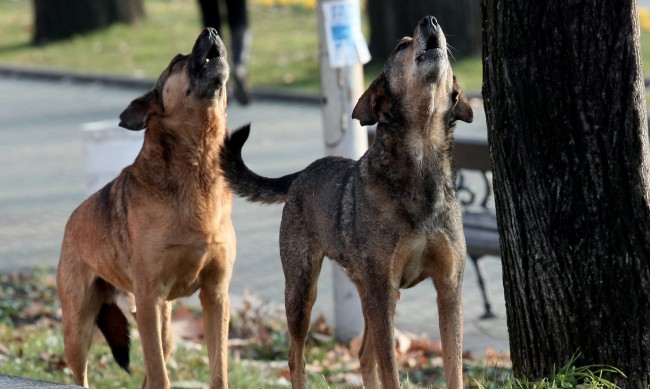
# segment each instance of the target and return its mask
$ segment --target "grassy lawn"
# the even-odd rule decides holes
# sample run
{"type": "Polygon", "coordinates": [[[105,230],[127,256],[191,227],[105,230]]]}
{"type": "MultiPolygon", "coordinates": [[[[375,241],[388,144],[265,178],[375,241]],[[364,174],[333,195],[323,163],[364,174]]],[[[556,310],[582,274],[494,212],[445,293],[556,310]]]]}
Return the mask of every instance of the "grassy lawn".
{"type": "MultiPolygon", "coordinates": [[[[61,315],[52,272],[37,271],[32,273],[0,274],[0,373],[62,383],[73,383],[73,378],[63,356],[63,343],[60,327],[61,315]]],[[[233,311],[230,324],[229,365],[229,379],[231,388],[277,388],[289,386],[287,360],[288,352],[287,329],[283,312],[271,307],[263,301],[254,299],[233,311]]],[[[615,380],[623,376],[619,370],[605,366],[578,366],[579,356],[575,356],[562,367],[549,372],[549,378],[541,381],[530,381],[512,378],[509,356],[489,354],[485,359],[464,359],[465,386],[482,389],[510,388],[515,389],[540,389],[573,388],[580,384],[582,388],[615,388],[615,384],[602,377],[602,373],[610,373],[615,380]]],[[[172,328],[183,340],[175,340],[173,353],[167,365],[172,388],[203,388],[211,380],[201,326],[201,313],[195,309],[176,305],[172,317],[172,328]],[[181,323],[181,327],[174,327],[174,323],[181,323]]],[[[355,383],[360,381],[358,358],[351,350],[352,346],[337,344],[331,338],[331,330],[323,320],[312,324],[306,347],[306,367],[309,387],[326,389],[357,387],[347,384],[352,376],[355,383]]],[[[140,342],[136,332],[132,332],[131,375],[119,369],[101,335],[96,334],[89,359],[88,377],[91,385],[100,388],[134,388],[140,386],[144,375],[144,365],[140,342]]],[[[397,356],[403,388],[438,387],[444,384],[441,354],[424,352],[428,347],[410,347],[406,350],[397,351],[397,356]]]]}
{"type": "MultiPolygon", "coordinates": [[[[136,26],[116,25],[104,30],[64,41],[41,46],[31,45],[30,40],[33,28],[32,0],[0,0],[0,13],[2,20],[0,27],[0,62],[24,67],[66,70],[94,74],[104,74],[155,78],[177,52],[189,52],[201,26],[198,4],[195,0],[144,0],[148,17],[146,21],[136,26]]],[[[319,89],[317,21],[313,0],[249,0],[250,25],[253,31],[253,50],[250,68],[250,81],[253,86],[280,87],[313,92],[319,89]]],[[[482,78],[482,67],[480,57],[457,60],[453,66],[462,87],[468,92],[480,93],[482,78]]],[[[650,32],[644,31],[641,38],[644,69],[644,74],[650,74],[650,32]]],[[[366,83],[370,82],[381,70],[376,66],[366,70],[366,83]]],[[[642,25],[650,29],[650,11],[641,9],[642,25]]],[[[224,34],[227,42],[227,30],[224,34]]]]}
{"type": "MultiPolygon", "coordinates": [[[[30,40],[33,28],[32,0],[0,0],[0,13],[2,20],[0,27],[0,62],[25,67],[64,70],[94,74],[104,74],[155,78],[177,52],[189,52],[201,26],[198,4],[195,0],[144,0],[148,17],[146,21],[136,26],[116,25],[105,30],[42,46],[31,45],[30,40]]],[[[250,81],[253,86],[280,87],[313,92],[318,91],[319,85],[317,23],[313,0],[249,0],[250,22],[253,33],[253,52],[250,67],[250,81]]],[[[468,92],[480,93],[482,78],[482,67],[480,57],[457,60],[453,66],[462,87],[468,92]]],[[[650,74],[650,32],[644,31],[641,38],[644,69],[644,74],[650,74]]],[[[370,82],[381,70],[376,66],[366,70],[366,83],[370,82]]],[[[641,9],[642,25],[650,29],[650,11],[641,9]]],[[[227,30],[224,34],[227,42],[227,30]]]]}
{"type": "MultiPolygon", "coordinates": [[[[71,39],[42,46],[30,45],[32,29],[32,2],[28,0],[0,0],[0,11],[3,21],[0,25],[0,62],[32,68],[43,68],[91,73],[155,78],[175,54],[189,52],[201,28],[199,9],[196,0],[145,0],[145,6],[148,16],[145,22],[135,26],[115,25],[107,29],[71,39]]],[[[294,6],[281,7],[257,5],[250,5],[251,26],[253,31],[253,53],[250,66],[251,84],[259,86],[288,87],[313,91],[318,90],[318,53],[315,11],[304,7],[294,6]],[[299,29],[305,33],[296,33],[299,29]]],[[[225,30],[225,43],[229,41],[225,30]]]]}
{"type": "MultiPolygon", "coordinates": [[[[32,2],[28,0],[0,0],[0,13],[4,22],[0,25],[0,62],[33,68],[44,68],[91,73],[155,78],[175,54],[189,52],[201,28],[200,16],[196,0],[145,0],[145,6],[148,16],[146,21],[136,26],[116,25],[104,30],[47,45],[35,46],[30,44],[32,29],[32,2]]],[[[300,89],[318,90],[318,53],[315,11],[299,7],[282,7],[252,6],[250,10],[254,39],[251,66],[251,81],[254,85],[277,86],[289,86],[300,89]],[[295,34],[298,25],[308,33],[295,34]]],[[[225,31],[225,41],[229,42],[225,31]]]]}
{"type": "MultiPolygon", "coordinates": [[[[0,27],[0,62],[25,67],[64,70],[94,74],[104,74],[155,78],[177,52],[189,52],[201,28],[200,16],[197,2],[193,0],[144,0],[148,17],[145,22],[135,26],[116,25],[104,30],[67,40],[40,46],[31,45],[30,41],[33,27],[32,0],[0,0],[0,13],[2,20],[0,27]]],[[[249,1],[250,22],[253,33],[253,50],[250,68],[250,81],[254,86],[283,87],[306,91],[317,91],[319,87],[319,60],[316,13],[312,7],[314,2],[305,1],[303,6],[299,5],[274,6],[264,5],[262,0],[249,1]]],[[[469,91],[479,91],[481,86],[481,66],[479,58],[458,61],[454,66],[462,86],[469,91]]],[[[366,83],[370,82],[380,70],[377,66],[366,71],[366,83]]],[[[227,42],[227,29],[224,33],[227,42]]]]}
{"type": "MultiPolygon", "coordinates": [[[[0,373],[61,383],[73,383],[73,377],[65,362],[61,329],[61,313],[52,272],[38,271],[31,273],[0,274],[0,373]]],[[[229,369],[230,388],[266,388],[287,387],[289,374],[287,365],[288,351],[287,328],[283,311],[259,299],[250,299],[241,307],[234,309],[230,320],[229,369]]],[[[172,355],[167,365],[170,380],[175,388],[201,388],[210,381],[210,375],[200,310],[176,304],[172,317],[172,328],[177,337],[172,355]]],[[[310,388],[344,388],[349,379],[360,380],[358,359],[347,345],[338,344],[331,338],[331,330],[323,320],[312,324],[306,347],[306,368],[310,388]]],[[[144,363],[138,333],[132,330],[131,376],[118,368],[103,337],[97,332],[92,344],[88,372],[89,383],[97,388],[134,388],[140,386],[144,375],[144,363]]],[[[433,386],[444,383],[441,357],[438,351],[425,352],[426,347],[397,354],[405,389],[409,381],[433,386]]],[[[480,382],[491,385],[502,382],[510,373],[508,357],[493,355],[492,359],[465,360],[468,382],[480,382]]]]}

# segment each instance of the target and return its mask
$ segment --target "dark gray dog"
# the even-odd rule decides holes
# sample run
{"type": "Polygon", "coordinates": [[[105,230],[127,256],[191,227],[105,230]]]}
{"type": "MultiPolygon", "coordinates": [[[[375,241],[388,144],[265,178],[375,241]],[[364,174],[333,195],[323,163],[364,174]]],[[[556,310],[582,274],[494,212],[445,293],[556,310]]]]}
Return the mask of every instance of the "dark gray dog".
{"type": "Polygon", "coordinates": [[[453,130],[456,120],[471,122],[474,114],[467,100],[456,83],[448,60],[445,37],[435,18],[427,15],[418,24],[412,37],[402,38],[389,58],[383,72],[360,98],[352,114],[363,125],[378,123],[376,141],[358,161],[337,157],[327,157],[316,161],[302,171],[276,179],[261,177],[250,171],[241,160],[241,149],[249,134],[249,127],[245,126],[232,134],[222,147],[221,167],[234,192],[252,201],[267,203],[285,202],[280,233],[280,250],[285,277],[286,312],[291,340],[289,361],[292,383],[295,388],[306,388],[303,352],[323,257],[327,256],[344,268],[360,293],[365,324],[360,360],[365,388],[399,388],[399,382],[393,343],[394,311],[399,288],[412,287],[426,278],[432,278],[437,292],[445,372],[448,388],[462,388],[462,346],[463,324],[461,286],[466,252],[460,208],[457,200],[452,155],[453,130]]]}

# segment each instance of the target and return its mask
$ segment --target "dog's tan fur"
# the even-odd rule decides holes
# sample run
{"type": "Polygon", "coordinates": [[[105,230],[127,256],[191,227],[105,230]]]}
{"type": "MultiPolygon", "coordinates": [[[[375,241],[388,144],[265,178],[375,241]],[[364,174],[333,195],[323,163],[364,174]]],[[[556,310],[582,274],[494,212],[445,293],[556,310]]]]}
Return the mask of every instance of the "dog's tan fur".
{"type": "Polygon", "coordinates": [[[303,354],[312,306],[316,297],[316,282],[325,255],[343,267],[359,291],[365,323],[360,359],[365,388],[399,388],[399,383],[393,344],[393,319],[398,288],[408,288],[427,278],[432,279],[436,288],[447,388],[462,388],[462,344],[463,324],[461,287],[466,251],[460,208],[456,195],[453,161],[453,128],[457,120],[471,122],[473,118],[470,105],[455,81],[446,53],[446,40],[434,17],[424,17],[416,27],[413,38],[405,37],[387,61],[383,72],[360,98],[352,114],[364,125],[378,123],[376,140],[358,161],[335,157],[318,159],[303,171],[275,179],[258,176],[247,168],[241,158],[241,149],[248,135],[248,126],[235,132],[224,143],[221,163],[224,174],[236,193],[251,200],[270,203],[285,201],[280,233],[280,251],[285,277],[285,303],[291,342],[289,363],[294,388],[306,388],[303,354]]]}
{"type": "Polygon", "coordinates": [[[133,101],[120,117],[122,126],[132,130],[146,128],[144,144],[134,163],[124,169],[116,179],[82,203],[72,214],[66,226],[58,270],[57,281],[62,307],[66,359],[78,384],[88,387],[87,372],[88,353],[96,321],[106,337],[120,365],[128,371],[128,331],[125,318],[117,306],[134,314],[142,343],[146,368],[144,388],[170,388],[165,364],[171,352],[171,300],[200,291],[212,379],[211,388],[227,388],[227,341],[229,314],[228,288],[235,257],[235,236],[231,220],[232,195],[220,173],[218,150],[226,134],[226,84],[228,68],[224,46],[214,30],[206,29],[197,40],[192,54],[176,57],[162,74],[153,90],[133,101]]]}

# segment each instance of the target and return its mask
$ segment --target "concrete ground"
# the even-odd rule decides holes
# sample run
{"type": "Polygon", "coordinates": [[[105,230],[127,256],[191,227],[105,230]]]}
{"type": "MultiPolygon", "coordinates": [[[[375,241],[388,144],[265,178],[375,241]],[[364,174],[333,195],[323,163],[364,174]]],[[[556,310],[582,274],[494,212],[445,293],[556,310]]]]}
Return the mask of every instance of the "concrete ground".
{"type": "MultiPolygon", "coordinates": [[[[130,101],[145,91],[141,88],[117,87],[100,83],[83,84],[67,81],[53,81],[0,77],[0,200],[0,272],[37,267],[55,268],[65,223],[72,210],[85,198],[85,170],[87,166],[80,128],[86,124],[101,121],[117,121],[117,117],[130,101]]],[[[252,169],[263,175],[277,176],[298,170],[324,154],[321,113],[318,104],[259,99],[246,108],[233,102],[228,109],[229,128],[252,122],[252,134],[244,150],[244,158],[252,169]]],[[[270,206],[248,203],[236,198],[233,215],[238,241],[238,255],[230,290],[235,305],[246,294],[253,294],[272,303],[283,304],[284,279],[279,258],[278,239],[281,205],[270,206]]],[[[464,349],[481,356],[489,347],[497,351],[508,351],[508,344],[500,260],[489,256],[484,262],[497,319],[479,320],[483,307],[473,267],[467,263],[463,288],[465,315],[464,349]]],[[[430,282],[424,282],[414,288],[404,291],[397,308],[397,328],[438,338],[438,327],[434,288],[430,282]]],[[[326,260],[320,278],[315,313],[322,312],[333,323],[331,262],[326,260]]],[[[485,137],[486,128],[483,110],[478,107],[475,111],[476,120],[472,125],[458,124],[457,137],[485,137]]]]}
{"type": "Polygon", "coordinates": [[[80,386],[72,385],[65,385],[42,381],[27,379],[11,376],[0,374],[0,388],[7,389],[66,389],[81,388],[80,386]]]}

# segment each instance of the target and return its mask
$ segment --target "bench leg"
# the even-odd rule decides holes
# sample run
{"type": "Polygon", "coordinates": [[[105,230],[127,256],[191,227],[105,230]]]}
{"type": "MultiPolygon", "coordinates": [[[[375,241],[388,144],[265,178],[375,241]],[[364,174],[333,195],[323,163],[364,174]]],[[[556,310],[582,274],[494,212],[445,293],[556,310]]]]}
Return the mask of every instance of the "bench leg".
{"type": "Polygon", "coordinates": [[[467,254],[469,255],[476,270],[478,281],[479,287],[481,291],[484,303],[485,310],[484,314],[479,319],[487,319],[496,317],[496,315],[492,312],[487,289],[485,283],[484,278],[484,271],[482,265],[478,262],[482,255],[478,255],[467,254]]]}

